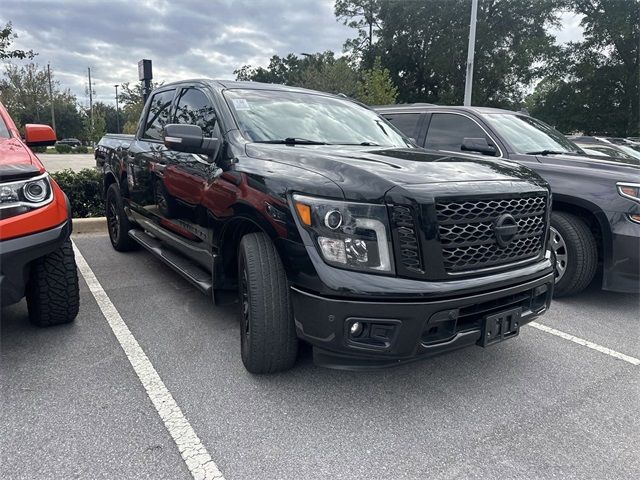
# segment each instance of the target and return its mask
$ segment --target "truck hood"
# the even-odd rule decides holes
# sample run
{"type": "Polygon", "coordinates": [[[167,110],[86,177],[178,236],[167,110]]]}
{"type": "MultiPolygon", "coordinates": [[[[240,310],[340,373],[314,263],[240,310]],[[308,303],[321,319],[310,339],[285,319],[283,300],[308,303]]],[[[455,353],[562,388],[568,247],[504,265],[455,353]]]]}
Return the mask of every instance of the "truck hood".
{"type": "Polygon", "coordinates": [[[412,148],[398,149],[394,148],[337,146],[279,145],[251,143],[246,146],[246,154],[253,158],[260,158],[279,162],[309,170],[327,177],[339,185],[346,192],[360,192],[361,196],[382,198],[385,192],[396,186],[406,187],[450,182],[527,181],[540,185],[545,184],[538,175],[527,168],[512,162],[493,160],[486,160],[479,156],[453,156],[446,154],[428,152],[422,149],[412,148]]]}
{"type": "Polygon", "coordinates": [[[7,181],[14,179],[25,178],[44,171],[44,169],[38,160],[24,145],[21,140],[14,138],[0,138],[0,180],[7,181]]]}

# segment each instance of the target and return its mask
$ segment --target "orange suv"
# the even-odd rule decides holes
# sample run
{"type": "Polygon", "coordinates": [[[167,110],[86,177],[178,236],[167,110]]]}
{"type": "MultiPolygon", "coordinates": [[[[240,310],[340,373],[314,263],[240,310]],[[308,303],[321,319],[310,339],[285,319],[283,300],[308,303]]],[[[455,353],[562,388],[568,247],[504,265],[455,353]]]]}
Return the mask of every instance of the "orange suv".
{"type": "Polygon", "coordinates": [[[0,303],[2,307],[16,303],[26,296],[30,321],[40,327],[71,322],[77,315],[79,307],[78,279],[75,260],[70,238],[72,227],[70,204],[65,194],[47,172],[42,164],[29,147],[55,144],[56,135],[48,125],[26,124],[25,129],[25,141],[21,139],[19,132],[3,105],[0,102],[0,303]]]}

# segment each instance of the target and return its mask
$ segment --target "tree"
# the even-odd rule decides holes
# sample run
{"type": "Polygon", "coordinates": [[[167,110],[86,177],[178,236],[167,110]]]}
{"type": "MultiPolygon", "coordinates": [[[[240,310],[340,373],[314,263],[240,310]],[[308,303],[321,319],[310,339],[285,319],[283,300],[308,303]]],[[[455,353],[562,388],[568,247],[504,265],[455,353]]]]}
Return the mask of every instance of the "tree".
{"type": "Polygon", "coordinates": [[[235,71],[237,80],[282,84],[306,88],[333,93],[343,93],[351,97],[355,94],[358,77],[357,73],[346,57],[336,58],[334,52],[329,51],[319,53],[305,54],[300,57],[292,54],[282,57],[276,55],[271,58],[268,67],[259,67],[255,68],[250,65],[246,65],[235,71]]]}
{"type": "Polygon", "coordinates": [[[380,27],[378,20],[380,5],[380,0],[336,0],[334,8],[335,15],[343,24],[355,29],[359,32],[357,37],[346,41],[344,46],[345,50],[351,52],[356,58],[360,59],[362,65],[373,69],[375,58],[374,35],[380,27]]]}
{"type": "MultiPolygon", "coordinates": [[[[373,3],[360,0],[340,1],[341,10],[336,12],[343,21],[353,18],[351,24],[358,32],[356,39],[368,36],[370,27],[374,27],[371,49],[376,56],[380,56],[398,90],[398,100],[405,102],[422,101],[447,104],[463,103],[471,0],[425,0],[417,2],[386,0],[377,0],[373,3]],[[376,21],[362,20],[362,5],[371,5],[376,21]]],[[[558,13],[566,0],[484,0],[479,2],[476,45],[473,104],[509,107],[519,106],[529,83],[548,74],[548,63],[559,51],[546,28],[558,24],[558,13]]]]}
{"type": "Polygon", "coordinates": [[[386,68],[382,68],[380,57],[376,57],[373,68],[366,70],[362,73],[362,80],[358,82],[356,99],[368,105],[382,105],[395,103],[398,92],[391,79],[389,70],[386,68]]]}
{"type": "Polygon", "coordinates": [[[108,133],[117,133],[117,114],[115,106],[113,105],[106,104],[102,102],[96,102],[93,104],[94,114],[94,121],[96,116],[99,116],[103,118],[105,122],[105,131],[108,133]]]}
{"type": "Polygon", "coordinates": [[[93,122],[91,119],[91,114],[88,108],[84,113],[83,118],[83,124],[84,130],[82,138],[88,141],[96,143],[106,134],[106,122],[104,116],[94,110],[93,117],[93,122]]]}
{"type": "Polygon", "coordinates": [[[631,136],[640,134],[640,4],[635,0],[572,0],[571,7],[575,12],[584,16],[581,23],[584,29],[584,41],[569,44],[558,62],[564,69],[557,68],[563,75],[549,77],[539,84],[533,94],[526,100],[531,114],[553,124],[566,133],[578,132],[616,136],[631,136]]]}
{"type": "Polygon", "coordinates": [[[13,27],[10,21],[0,30],[0,60],[17,59],[33,59],[37,54],[30,50],[27,51],[18,49],[10,50],[11,45],[17,37],[17,33],[13,33],[13,27]]]}
{"type": "MultiPolygon", "coordinates": [[[[36,64],[30,63],[24,66],[7,65],[0,83],[1,100],[11,114],[13,119],[19,128],[23,127],[26,123],[52,123],[50,107],[51,101],[49,91],[47,71],[36,64]]],[[[82,138],[83,125],[81,116],[77,106],[76,97],[68,90],[61,90],[60,85],[52,72],[53,103],[56,115],[56,131],[58,138],[71,137],[82,138]]]]}

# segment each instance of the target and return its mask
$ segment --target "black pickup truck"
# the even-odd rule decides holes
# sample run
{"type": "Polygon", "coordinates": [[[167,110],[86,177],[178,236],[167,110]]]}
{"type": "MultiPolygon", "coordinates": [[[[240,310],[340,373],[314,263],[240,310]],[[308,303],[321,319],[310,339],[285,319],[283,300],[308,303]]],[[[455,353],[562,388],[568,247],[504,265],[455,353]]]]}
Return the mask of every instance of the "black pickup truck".
{"type": "Polygon", "coordinates": [[[302,89],[248,82],[193,80],[166,85],[153,92],[144,109],[135,137],[107,137],[103,142],[106,212],[110,239],[115,250],[125,251],[139,244],[180,273],[203,292],[219,299],[223,290],[238,290],[241,319],[241,357],[249,372],[266,373],[288,369],[295,363],[299,340],[312,344],[315,363],[336,368],[366,368],[388,366],[475,344],[484,346],[517,336],[521,326],[548,310],[553,287],[554,269],[552,252],[547,249],[550,198],[547,184],[530,169],[510,163],[429,153],[417,147],[376,113],[345,98],[302,89]]]}
{"type": "Polygon", "coordinates": [[[602,287],[607,290],[632,293],[640,292],[640,161],[633,158],[606,158],[586,155],[581,148],[548,125],[525,114],[494,108],[415,104],[411,105],[392,105],[375,108],[380,114],[420,145],[428,149],[456,155],[482,155],[488,159],[516,161],[534,170],[550,184],[553,197],[553,213],[551,223],[551,245],[557,258],[556,296],[571,295],[584,289],[593,279],[600,264],[602,271],[602,287]]]}

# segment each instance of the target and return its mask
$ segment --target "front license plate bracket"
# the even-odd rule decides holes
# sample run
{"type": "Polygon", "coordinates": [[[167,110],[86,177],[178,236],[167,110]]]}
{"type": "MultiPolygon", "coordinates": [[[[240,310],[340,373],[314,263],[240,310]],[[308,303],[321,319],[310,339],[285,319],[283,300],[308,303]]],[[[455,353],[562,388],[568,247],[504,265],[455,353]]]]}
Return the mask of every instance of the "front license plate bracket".
{"type": "Polygon", "coordinates": [[[522,312],[522,308],[516,308],[487,316],[483,319],[482,328],[482,336],[478,343],[480,346],[485,347],[519,335],[520,321],[522,312]]]}

